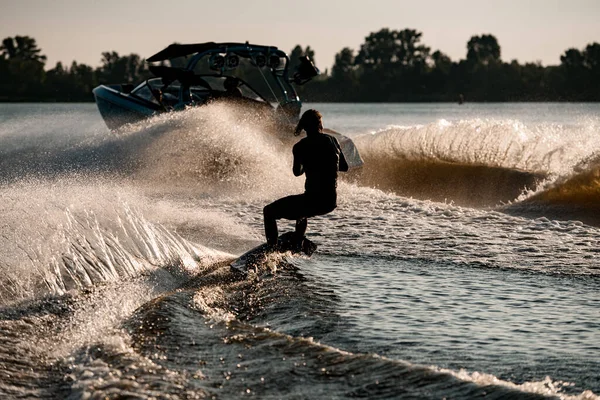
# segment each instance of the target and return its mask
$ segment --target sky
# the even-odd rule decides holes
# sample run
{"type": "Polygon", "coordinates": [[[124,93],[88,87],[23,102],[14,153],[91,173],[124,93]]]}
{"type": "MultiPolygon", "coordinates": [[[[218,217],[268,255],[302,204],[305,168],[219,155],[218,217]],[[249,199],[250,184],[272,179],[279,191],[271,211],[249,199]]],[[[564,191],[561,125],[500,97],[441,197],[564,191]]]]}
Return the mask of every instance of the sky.
{"type": "Polygon", "coordinates": [[[540,62],[544,65],[560,64],[560,56],[568,48],[584,48],[587,44],[600,41],[600,0],[370,0],[303,0],[299,1],[247,0],[53,0],[0,0],[0,39],[22,35],[33,36],[47,58],[46,69],[53,68],[58,60],[68,65],[73,61],[98,67],[103,51],[116,51],[121,55],[136,53],[146,59],[171,43],[244,42],[275,46],[289,53],[295,45],[310,46],[315,52],[315,64],[322,70],[331,68],[336,53],[345,47],[358,51],[366,36],[383,28],[398,30],[409,28],[423,33],[422,42],[433,51],[439,50],[455,61],[466,58],[466,42],[474,35],[493,34],[499,40],[503,61],[540,62]]]}

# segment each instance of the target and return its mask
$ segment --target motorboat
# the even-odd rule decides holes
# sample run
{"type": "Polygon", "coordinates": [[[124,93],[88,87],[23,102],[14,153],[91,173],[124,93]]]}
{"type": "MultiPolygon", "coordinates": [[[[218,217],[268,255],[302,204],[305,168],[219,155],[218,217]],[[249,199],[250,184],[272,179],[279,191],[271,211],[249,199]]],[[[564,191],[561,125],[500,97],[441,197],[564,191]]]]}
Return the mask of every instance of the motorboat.
{"type": "MultiPolygon", "coordinates": [[[[109,129],[116,130],[127,124],[135,123],[162,113],[174,112],[204,105],[221,100],[230,101],[270,113],[275,120],[289,126],[298,122],[302,104],[293,85],[303,85],[319,74],[319,70],[308,57],[304,56],[298,60],[298,66],[293,72],[289,71],[290,61],[286,53],[276,47],[243,43],[220,43],[208,42],[195,44],[172,44],[147,59],[148,69],[155,76],[135,86],[130,84],[107,84],[96,87],[93,92],[98,109],[109,129]]],[[[350,166],[355,167],[362,165],[362,160],[352,141],[339,133],[327,131],[337,137],[350,166]]]]}

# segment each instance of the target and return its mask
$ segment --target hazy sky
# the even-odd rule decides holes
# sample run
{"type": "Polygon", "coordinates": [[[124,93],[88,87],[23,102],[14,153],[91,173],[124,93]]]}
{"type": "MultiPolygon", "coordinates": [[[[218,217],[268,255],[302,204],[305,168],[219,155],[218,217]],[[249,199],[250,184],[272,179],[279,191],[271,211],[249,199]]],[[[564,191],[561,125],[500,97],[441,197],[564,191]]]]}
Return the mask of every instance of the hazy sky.
{"type": "Polygon", "coordinates": [[[99,65],[102,51],[115,50],[121,54],[138,53],[145,59],[173,42],[192,43],[211,41],[249,41],[257,44],[274,45],[288,53],[296,44],[309,45],[315,50],[316,64],[323,70],[333,64],[335,54],[347,46],[357,51],[367,35],[384,27],[400,30],[408,27],[423,32],[422,42],[433,50],[440,50],[456,61],[466,56],[466,42],[471,36],[490,33],[496,36],[501,46],[503,61],[517,60],[522,63],[540,61],[545,65],[558,64],[562,53],[569,47],[581,48],[592,42],[600,42],[600,0],[414,0],[310,0],[290,1],[252,0],[209,1],[205,0],[0,0],[0,39],[10,36],[27,35],[34,37],[48,59],[47,68],[52,68],[58,60],[69,65],[73,60],[94,66],[99,65]]]}

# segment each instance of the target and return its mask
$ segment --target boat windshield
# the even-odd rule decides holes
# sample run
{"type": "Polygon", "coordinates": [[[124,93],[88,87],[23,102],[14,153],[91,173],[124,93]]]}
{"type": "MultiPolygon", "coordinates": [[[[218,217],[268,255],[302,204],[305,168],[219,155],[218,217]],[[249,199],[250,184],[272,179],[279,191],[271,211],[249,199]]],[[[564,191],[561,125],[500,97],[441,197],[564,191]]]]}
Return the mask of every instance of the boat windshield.
{"type": "Polygon", "coordinates": [[[162,78],[155,78],[143,82],[136,87],[131,93],[137,97],[155,104],[160,105],[157,96],[155,96],[153,92],[153,88],[154,84],[151,84],[151,81],[158,81],[162,82],[162,78]]]}
{"type": "Polygon", "coordinates": [[[131,93],[135,96],[158,105],[167,106],[173,106],[178,102],[180,86],[178,82],[174,82],[169,85],[165,86],[162,78],[154,78],[143,82],[135,88],[131,93]],[[162,99],[163,104],[159,103],[159,99],[162,99]]]}

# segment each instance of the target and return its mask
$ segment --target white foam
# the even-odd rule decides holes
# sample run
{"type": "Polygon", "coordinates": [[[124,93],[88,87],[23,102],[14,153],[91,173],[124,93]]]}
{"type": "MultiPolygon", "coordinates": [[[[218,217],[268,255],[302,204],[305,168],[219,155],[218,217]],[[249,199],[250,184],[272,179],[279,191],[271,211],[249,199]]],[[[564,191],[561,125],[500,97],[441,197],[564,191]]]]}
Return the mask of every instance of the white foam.
{"type": "Polygon", "coordinates": [[[502,380],[493,375],[479,372],[469,372],[463,369],[456,371],[434,367],[430,368],[441,372],[450,374],[464,381],[468,381],[476,383],[483,386],[492,385],[498,385],[526,392],[558,397],[565,400],[595,400],[600,399],[600,396],[595,395],[592,391],[586,390],[577,395],[569,395],[562,392],[563,387],[572,386],[572,383],[560,381],[554,381],[548,375],[542,381],[530,381],[520,384],[516,384],[512,382],[502,380]]]}
{"type": "Polygon", "coordinates": [[[528,171],[561,174],[569,173],[577,163],[600,149],[600,139],[597,134],[598,121],[591,120],[581,125],[571,126],[549,123],[534,125],[526,125],[516,120],[471,119],[454,122],[443,120],[422,126],[402,127],[391,127],[371,135],[362,135],[355,139],[360,152],[371,157],[396,157],[401,159],[432,160],[520,169],[528,171]]]}

